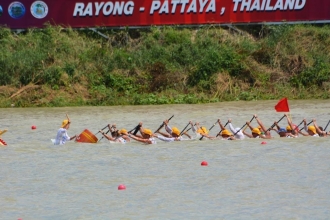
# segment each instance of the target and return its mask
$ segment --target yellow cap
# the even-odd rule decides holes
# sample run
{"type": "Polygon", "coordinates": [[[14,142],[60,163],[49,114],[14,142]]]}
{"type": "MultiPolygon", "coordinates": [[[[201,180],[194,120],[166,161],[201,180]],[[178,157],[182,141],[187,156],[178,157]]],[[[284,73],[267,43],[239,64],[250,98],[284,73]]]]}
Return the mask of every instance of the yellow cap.
{"type": "Polygon", "coordinates": [[[180,134],[180,132],[178,128],[174,127],[172,129],[172,133],[176,134],[178,137],[180,134]]]}
{"type": "Polygon", "coordinates": [[[315,135],[316,134],[316,130],[315,126],[308,126],[308,130],[312,131],[315,135]]]}
{"type": "Polygon", "coordinates": [[[151,136],[152,135],[152,131],[149,129],[143,129],[143,133],[151,136]]]}
{"type": "Polygon", "coordinates": [[[208,130],[204,127],[202,127],[196,131],[201,134],[201,133],[206,134],[208,134],[208,130]]]}
{"type": "Polygon", "coordinates": [[[208,134],[209,132],[205,127],[201,127],[201,128],[205,134],[208,134]]]}
{"type": "Polygon", "coordinates": [[[226,129],[224,129],[221,133],[221,135],[225,135],[230,136],[233,134],[226,129]]]}
{"type": "Polygon", "coordinates": [[[127,130],[126,129],[122,129],[117,133],[122,134],[127,134],[127,130]]]}
{"type": "Polygon", "coordinates": [[[259,129],[257,128],[253,128],[252,130],[252,134],[253,133],[260,135],[261,133],[259,129]]]}
{"type": "Polygon", "coordinates": [[[289,124],[286,128],[287,131],[292,131],[292,129],[290,125],[289,124]]]}
{"type": "Polygon", "coordinates": [[[63,128],[70,122],[67,120],[63,120],[62,123],[61,127],[63,128]]]}

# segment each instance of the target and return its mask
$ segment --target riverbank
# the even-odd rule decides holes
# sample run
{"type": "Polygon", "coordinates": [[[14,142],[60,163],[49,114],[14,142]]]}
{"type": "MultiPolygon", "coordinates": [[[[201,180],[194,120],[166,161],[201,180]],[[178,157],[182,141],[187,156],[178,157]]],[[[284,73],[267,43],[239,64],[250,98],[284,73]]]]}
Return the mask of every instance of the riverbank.
{"type": "Polygon", "coordinates": [[[191,29],[171,27],[130,30],[99,30],[109,38],[104,38],[92,31],[81,31],[56,27],[47,27],[42,30],[30,30],[24,33],[16,34],[5,28],[0,28],[0,107],[74,106],[137,105],[153,104],[204,103],[239,100],[259,100],[278,99],[285,96],[291,99],[330,99],[330,30],[329,26],[293,25],[279,25],[275,26],[242,27],[236,30],[210,26],[191,29]]]}

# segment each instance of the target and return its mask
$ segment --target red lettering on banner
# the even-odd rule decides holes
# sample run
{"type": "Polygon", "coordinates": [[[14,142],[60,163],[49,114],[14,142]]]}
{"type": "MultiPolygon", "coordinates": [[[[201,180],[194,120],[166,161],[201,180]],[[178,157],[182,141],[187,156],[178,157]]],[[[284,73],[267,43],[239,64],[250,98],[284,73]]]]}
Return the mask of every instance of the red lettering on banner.
{"type": "Polygon", "coordinates": [[[178,12],[181,14],[188,13],[186,14],[193,13],[210,13],[208,12],[215,13],[216,11],[216,4],[215,0],[174,0],[168,1],[170,0],[165,0],[163,3],[159,0],[154,0],[151,5],[150,12],[151,15],[157,12],[159,13],[157,14],[175,14],[178,12]]]}
{"type": "Polygon", "coordinates": [[[105,16],[116,15],[132,15],[134,10],[134,3],[133,1],[123,2],[125,1],[118,2],[120,1],[113,2],[109,1],[107,2],[93,2],[88,2],[85,6],[85,4],[80,2],[75,4],[73,15],[75,17],[80,16],[78,17],[95,16],[99,16],[100,13],[105,16]]]}
{"type": "Polygon", "coordinates": [[[249,12],[250,11],[274,11],[281,10],[279,11],[294,10],[299,10],[303,9],[306,3],[306,0],[233,0],[234,6],[233,11],[235,12],[238,10],[242,12],[245,11],[249,12]]]}

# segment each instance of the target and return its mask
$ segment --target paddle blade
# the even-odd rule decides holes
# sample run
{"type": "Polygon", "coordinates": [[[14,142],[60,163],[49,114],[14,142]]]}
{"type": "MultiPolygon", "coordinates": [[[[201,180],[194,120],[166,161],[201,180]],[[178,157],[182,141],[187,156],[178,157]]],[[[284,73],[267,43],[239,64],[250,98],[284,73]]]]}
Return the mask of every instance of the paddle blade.
{"type": "Polygon", "coordinates": [[[279,101],[275,106],[276,113],[277,112],[287,112],[291,111],[289,109],[288,101],[286,97],[280,100],[279,101]]]}
{"type": "Polygon", "coordinates": [[[133,133],[133,135],[136,135],[140,129],[141,127],[141,125],[138,125],[135,129],[133,133]]]}

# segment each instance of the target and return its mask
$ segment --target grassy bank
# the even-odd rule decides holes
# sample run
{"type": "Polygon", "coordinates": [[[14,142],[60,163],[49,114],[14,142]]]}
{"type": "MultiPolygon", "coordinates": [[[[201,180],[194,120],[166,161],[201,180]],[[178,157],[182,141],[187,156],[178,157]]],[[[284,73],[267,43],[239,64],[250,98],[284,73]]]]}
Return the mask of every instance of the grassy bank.
{"type": "Polygon", "coordinates": [[[330,98],[330,26],[292,25],[279,25],[281,26],[244,27],[239,31],[210,26],[196,29],[187,29],[171,27],[130,30],[101,30],[109,39],[104,38],[91,31],[80,31],[55,27],[48,27],[42,30],[31,30],[17,35],[6,28],[0,28],[0,107],[21,106],[59,106],[149,104],[200,103],[239,100],[278,99],[284,96],[293,99],[330,98]]]}

